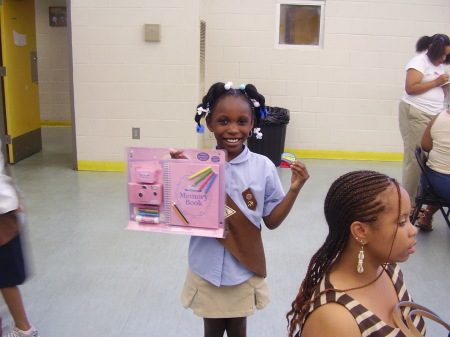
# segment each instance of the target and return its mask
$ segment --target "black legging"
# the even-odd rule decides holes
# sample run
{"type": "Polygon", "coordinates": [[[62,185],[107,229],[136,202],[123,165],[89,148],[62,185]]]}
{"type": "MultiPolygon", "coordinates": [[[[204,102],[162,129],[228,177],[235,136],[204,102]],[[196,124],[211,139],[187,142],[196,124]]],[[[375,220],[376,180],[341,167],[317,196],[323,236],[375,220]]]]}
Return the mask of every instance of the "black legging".
{"type": "Polygon", "coordinates": [[[218,319],[204,318],[204,325],[205,337],[223,337],[226,330],[228,337],[246,337],[246,329],[247,317],[238,317],[236,318],[220,318],[218,319]]]}

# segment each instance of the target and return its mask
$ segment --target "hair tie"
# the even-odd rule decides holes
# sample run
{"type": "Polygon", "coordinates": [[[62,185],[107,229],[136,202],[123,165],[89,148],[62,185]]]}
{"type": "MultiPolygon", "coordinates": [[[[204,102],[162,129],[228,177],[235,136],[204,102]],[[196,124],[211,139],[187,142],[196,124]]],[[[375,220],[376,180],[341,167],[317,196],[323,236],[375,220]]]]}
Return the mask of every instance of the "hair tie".
{"type": "Polygon", "coordinates": [[[224,86],[225,90],[230,90],[232,88],[233,84],[232,82],[227,82],[224,86]]]}
{"type": "Polygon", "coordinates": [[[260,103],[254,99],[251,99],[252,102],[254,107],[256,108],[260,107],[260,103]]]}
{"type": "Polygon", "coordinates": [[[197,114],[201,116],[204,112],[206,117],[210,112],[209,106],[209,102],[207,102],[206,106],[206,110],[204,107],[200,105],[197,109],[197,114]]]}
{"type": "Polygon", "coordinates": [[[203,134],[205,130],[204,125],[203,125],[199,123],[196,127],[196,132],[200,134],[203,134]]]}
{"type": "Polygon", "coordinates": [[[209,108],[204,109],[203,107],[198,107],[197,109],[197,113],[198,115],[202,115],[204,113],[208,114],[210,112],[209,108]]]}
{"type": "Polygon", "coordinates": [[[241,84],[239,87],[240,90],[245,91],[246,85],[245,84],[241,84]]]}
{"type": "MultiPolygon", "coordinates": [[[[200,122],[203,114],[206,118],[210,112],[209,106],[210,106],[209,102],[207,102],[206,105],[206,110],[201,104],[197,109],[198,120],[197,124],[198,124],[196,127],[196,132],[200,134],[204,133],[205,129],[205,128],[200,122]]],[[[197,121],[197,116],[196,119],[197,121]]]]}
{"type": "Polygon", "coordinates": [[[260,130],[262,129],[259,128],[254,128],[253,132],[255,135],[257,140],[258,139],[262,139],[263,134],[262,133],[260,130]]]}

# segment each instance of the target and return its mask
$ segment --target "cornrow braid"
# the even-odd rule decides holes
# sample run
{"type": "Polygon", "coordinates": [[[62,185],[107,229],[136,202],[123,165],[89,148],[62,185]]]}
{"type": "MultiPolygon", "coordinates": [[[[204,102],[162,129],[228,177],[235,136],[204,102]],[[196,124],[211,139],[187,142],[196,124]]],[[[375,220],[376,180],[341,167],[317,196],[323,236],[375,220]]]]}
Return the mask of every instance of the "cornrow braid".
{"type": "MultiPolygon", "coordinates": [[[[348,291],[363,288],[375,282],[380,277],[382,272],[371,282],[355,288],[343,290],[333,289],[327,289],[312,298],[315,291],[326,273],[346,246],[350,232],[350,225],[355,221],[374,223],[385,209],[385,206],[378,196],[392,185],[396,186],[399,199],[399,210],[398,219],[400,219],[401,202],[399,185],[396,180],[378,172],[362,170],[350,172],[337,179],[331,186],[326,197],[324,207],[325,216],[329,227],[329,233],[322,247],[313,255],[296,299],[292,303],[292,308],[287,314],[289,336],[292,336],[303,321],[310,305],[325,292],[334,291],[348,291]]],[[[396,231],[385,263],[389,261],[397,231],[396,231]]]]}
{"type": "Polygon", "coordinates": [[[197,106],[197,112],[195,116],[195,121],[197,124],[197,130],[200,126],[200,122],[202,118],[206,117],[208,113],[213,113],[218,102],[223,98],[229,96],[237,96],[242,97],[247,100],[252,111],[253,118],[255,119],[255,126],[258,127],[261,119],[261,111],[266,110],[265,101],[265,97],[259,93],[254,85],[248,84],[242,89],[235,89],[231,88],[227,90],[225,87],[225,83],[221,82],[217,82],[211,86],[207,93],[202,99],[202,103],[197,106]],[[259,107],[255,109],[252,99],[259,103],[259,107]]]}

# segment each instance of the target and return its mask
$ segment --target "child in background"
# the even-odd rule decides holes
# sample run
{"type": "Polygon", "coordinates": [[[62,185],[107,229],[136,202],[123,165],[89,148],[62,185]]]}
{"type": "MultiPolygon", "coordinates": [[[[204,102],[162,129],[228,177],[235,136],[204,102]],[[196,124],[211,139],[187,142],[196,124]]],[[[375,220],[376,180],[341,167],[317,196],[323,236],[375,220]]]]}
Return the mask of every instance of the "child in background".
{"type": "Polygon", "coordinates": [[[415,148],[420,145],[422,136],[426,127],[433,117],[443,110],[443,105],[447,89],[450,85],[448,84],[449,76],[445,71],[445,65],[450,64],[450,40],[448,36],[444,34],[436,34],[432,36],[423,36],[416,42],[416,52],[420,53],[411,59],[408,63],[406,67],[405,90],[401,101],[399,105],[399,126],[404,145],[403,171],[402,184],[408,192],[410,196],[412,207],[415,207],[415,199],[420,177],[420,170],[415,157],[415,148]]]}
{"type": "MultiPolygon", "coordinates": [[[[201,118],[205,117],[208,130],[213,133],[217,141],[216,148],[225,150],[227,154],[226,179],[227,206],[235,212],[226,219],[228,235],[223,239],[200,237],[191,237],[189,249],[189,266],[181,300],[185,308],[191,307],[196,315],[203,317],[205,337],[222,337],[226,331],[228,337],[246,337],[246,317],[254,313],[255,308],[262,309],[267,305],[270,299],[269,289],[265,281],[266,271],[264,252],[261,239],[261,219],[269,229],[276,229],[287,216],[309,175],[304,163],[296,162],[291,165],[292,174],[290,189],[285,195],[274,164],[267,157],[251,152],[244,144],[253,131],[259,139],[263,136],[258,127],[261,116],[266,115],[265,99],[252,84],[241,85],[239,89],[232,89],[232,82],[224,83],[219,82],[212,85],[202,102],[198,107],[195,119],[198,125],[197,132],[203,133],[204,127],[200,123],[201,118]]],[[[182,151],[171,154],[176,157],[182,155],[182,151]]]]}
{"type": "Polygon", "coordinates": [[[18,286],[24,282],[26,277],[25,272],[25,267],[18,225],[18,212],[20,207],[19,196],[10,178],[4,171],[5,164],[2,154],[0,150],[0,291],[11,314],[15,323],[14,329],[4,337],[39,337],[37,330],[29,323],[18,286]]]}
{"type": "MultiPolygon", "coordinates": [[[[337,336],[356,337],[364,336],[371,337],[405,337],[404,333],[397,327],[392,313],[395,306],[401,301],[412,301],[404,283],[402,272],[396,263],[406,261],[415,251],[415,237],[417,230],[409,221],[410,201],[407,191],[394,179],[375,171],[354,171],[341,176],[332,184],[325,200],[324,210],[329,229],[329,233],[323,245],[312,257],[304,280],[287,316],[289,323],[289,336],[314,336],[333,337],[337,336]]],[[[422,318],[416,317],[413,321],[414,326],[423,334],[426,327],[422,318]]],[[[402,314],[407,316],[408,309],[402,314]]]]}

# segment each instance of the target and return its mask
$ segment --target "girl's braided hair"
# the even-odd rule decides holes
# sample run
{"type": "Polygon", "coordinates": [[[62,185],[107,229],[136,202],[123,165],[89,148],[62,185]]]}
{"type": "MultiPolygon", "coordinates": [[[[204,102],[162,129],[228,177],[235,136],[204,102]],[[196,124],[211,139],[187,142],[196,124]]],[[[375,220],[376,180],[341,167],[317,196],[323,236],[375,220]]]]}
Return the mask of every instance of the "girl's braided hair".
{"type": "MultiPolygon", "coordinates": [[[[296,299],[292,303],[292,308],[286,315],[289,326],[289,336],[292,337],[298,327],[301,326],[310,305],[322,294],[329,291],[348,291],[363,288],[375,282],[381,275],[369,283],[356,288],[343,290],[327,289],[313,298],[313,294],[328,270],[346,246],[350,233],[350,225],[356,221],[374,223],[386,208],[379,196],[392,185],[396,186],[399,199],[399,219],[401,206],[400,189],[398,182],[384,174],[372,171],[362,170],[347,173],[336,180],[331,186],[326,197],[324,207],[325,216],[329,227],[329,233],[322,247],[316,252],[312,258],[296,299]]],[[[396,233],[395,233],[387,260],[389,261],[396,233]]]]}
{"type": "MultiPolygon", "coordinates": [[[[416,46],[416,52],[423,52],[427,50],[427,54],[430,60],[433,62],[439,59],[444,55],[446,46],[450,46],[450,40],[448,36],[444,34],[436,34],[432,36],[423,36],[417,41],[416,46]]],[[[443,63],[446,64],[450,64],[450,53],[443,63]]]]}
{"type": "Polygon", "coordinates": [[[234,96],[241,97],[246,100],[247,100],[252,111],[252,116],[255,120],[255,127],[258,127],[262,116],[267,112],[265,104],[265,97],[258,92],[255,86],[251,84],[241,85],[239,89],[235,89],[231,88],[232,84],[231,82],[226,83],[218,82],[211,86],[207,93],[202,99],[202,103],[197,106],[197,112],[195,116],[195,120],[197,124],[197,130],[200,126],[201,118],[206,117],[209,112],[213,113],[218,102],[223,98],[229,96],[234,96]]]}

